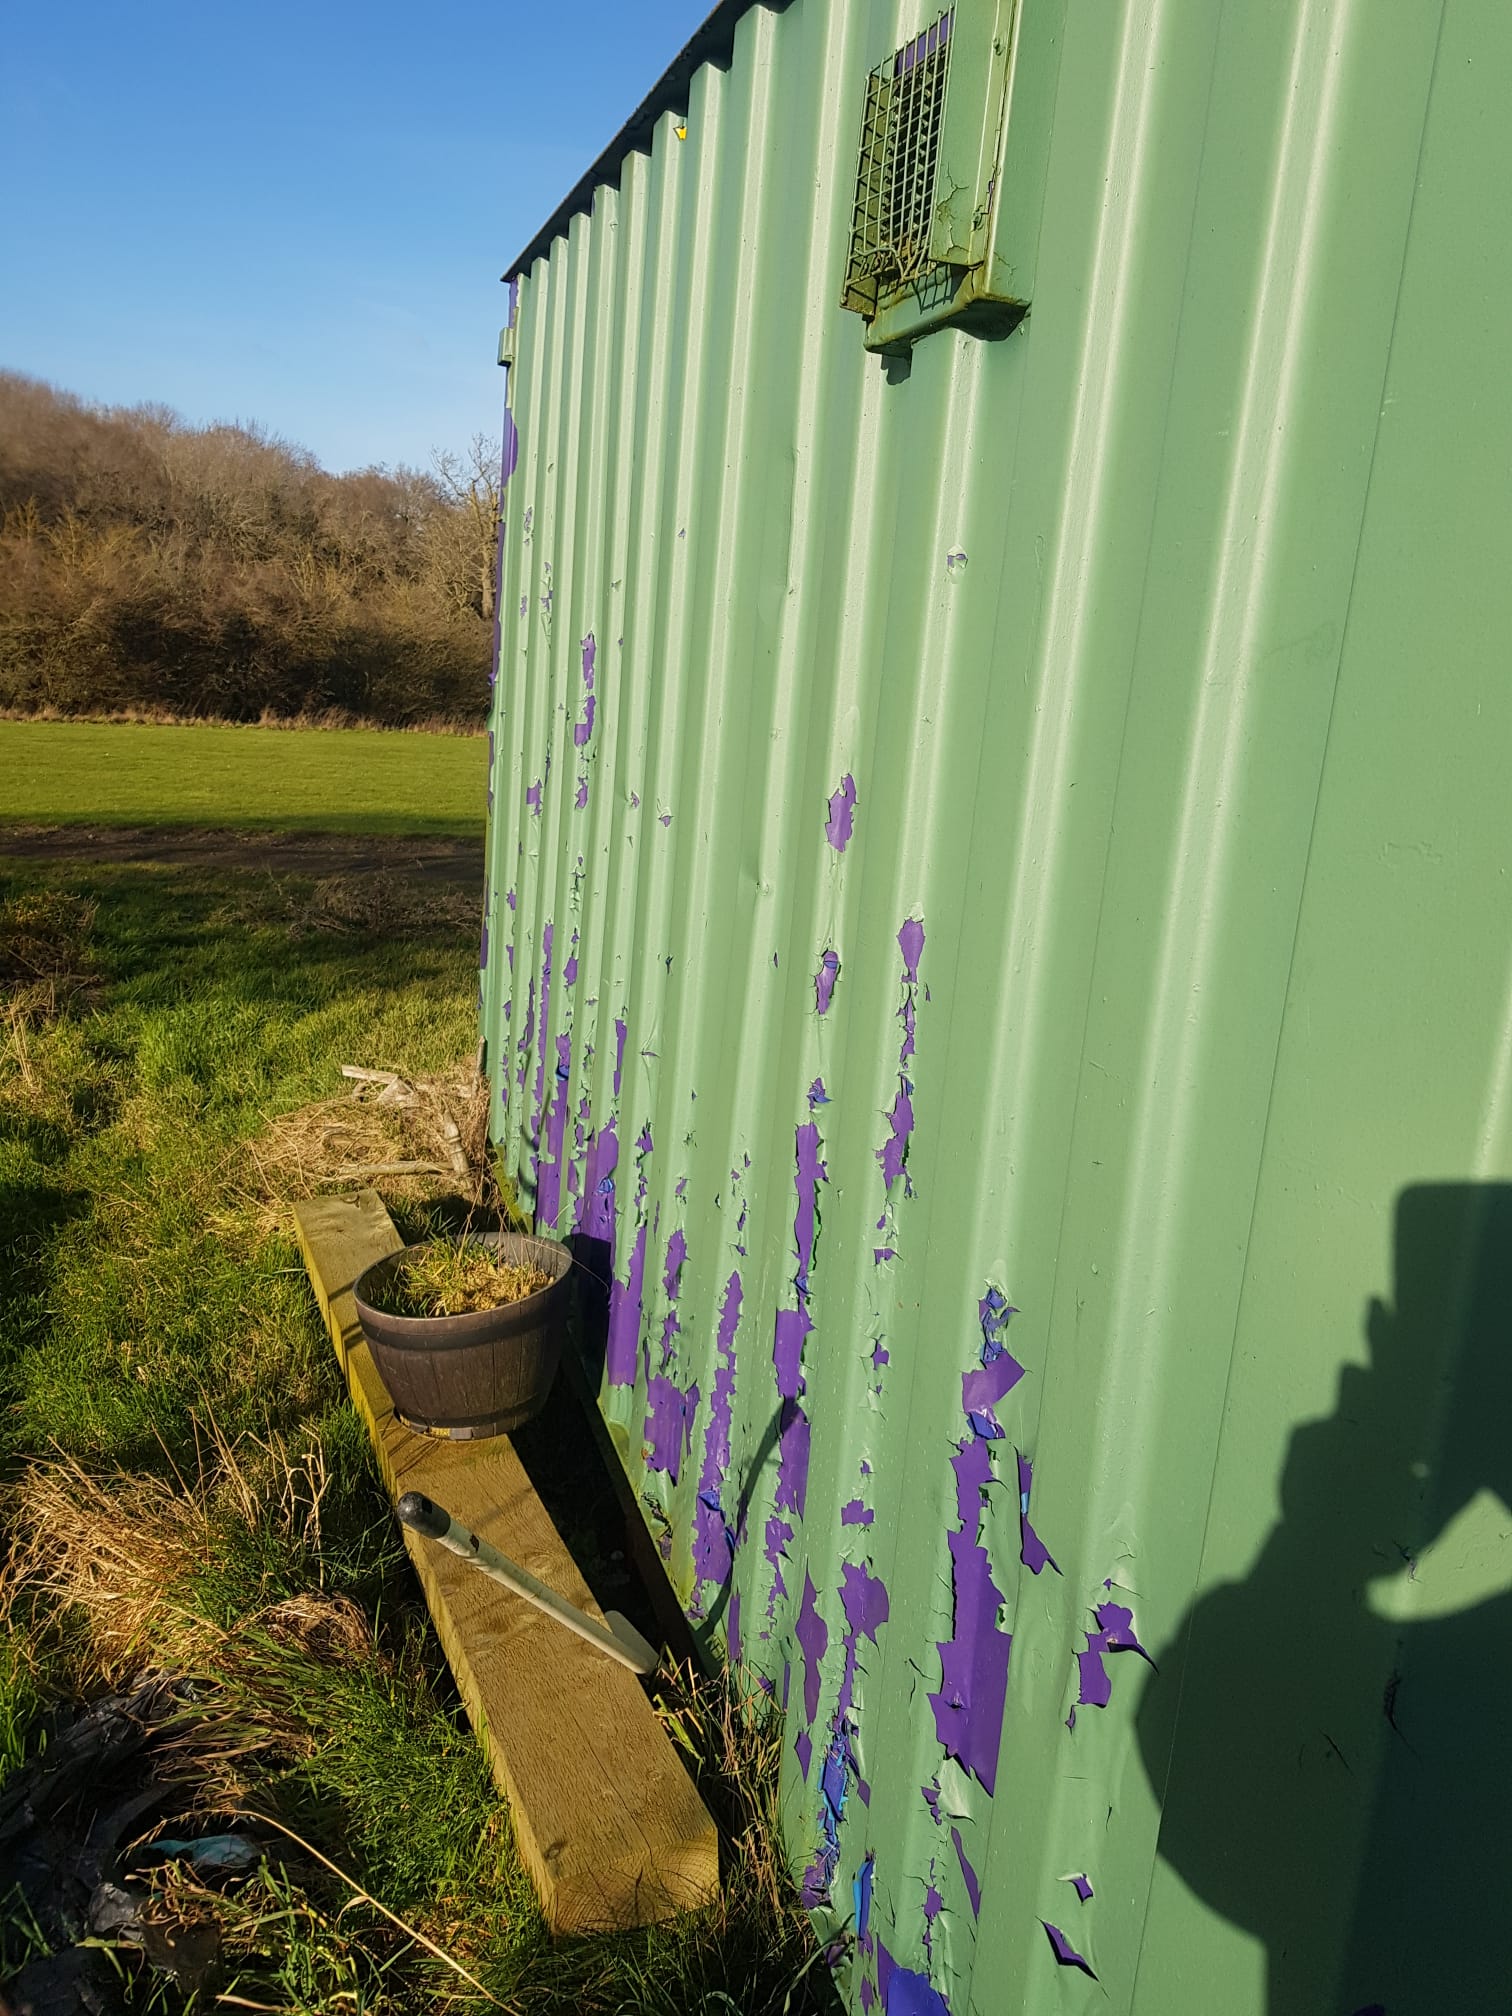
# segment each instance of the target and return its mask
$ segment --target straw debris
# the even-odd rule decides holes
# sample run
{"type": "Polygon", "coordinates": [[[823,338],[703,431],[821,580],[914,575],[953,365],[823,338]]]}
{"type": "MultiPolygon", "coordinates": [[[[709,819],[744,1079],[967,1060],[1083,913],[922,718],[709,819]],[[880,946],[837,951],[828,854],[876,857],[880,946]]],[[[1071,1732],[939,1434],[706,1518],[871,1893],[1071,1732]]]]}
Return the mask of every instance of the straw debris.
{"type": "Polygon", "coordinates": [[[382,1176],[387,1194],[419,1200],[458,1190],[475,1204],[484,1201],[490,1178],[487,1137],[488,1091],[486,1082],[470,1064],[444,1072],[406,1078],[397,1073],[342,1066],[352,1088],[343,1096],[311,1104],[274,1119],[247,1147],[261,1203],[271,1206],[328,1192],[363,1187],[382,1176]]]}

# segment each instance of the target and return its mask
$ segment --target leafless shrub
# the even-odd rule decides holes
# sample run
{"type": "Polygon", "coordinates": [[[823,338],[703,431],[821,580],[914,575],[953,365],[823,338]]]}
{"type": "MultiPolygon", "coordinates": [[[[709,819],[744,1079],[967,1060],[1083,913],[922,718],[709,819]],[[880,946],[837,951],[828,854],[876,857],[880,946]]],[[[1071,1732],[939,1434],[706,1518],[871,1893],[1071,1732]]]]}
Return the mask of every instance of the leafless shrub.
{"type": "Polygon", "coordinates": [[[402,726],[437,717],[459,722],[481,719],[491,635],[498,496],[494,449],[479,436],[466,457],[438,454],[435,473],[374,468],[337,477],[321,469],[307,452],[243,424],[190,428],[165,408],[98,409],[31,379],[0,371],[0,708],[13,712],[252,720],[326,715],[402,726]]]}

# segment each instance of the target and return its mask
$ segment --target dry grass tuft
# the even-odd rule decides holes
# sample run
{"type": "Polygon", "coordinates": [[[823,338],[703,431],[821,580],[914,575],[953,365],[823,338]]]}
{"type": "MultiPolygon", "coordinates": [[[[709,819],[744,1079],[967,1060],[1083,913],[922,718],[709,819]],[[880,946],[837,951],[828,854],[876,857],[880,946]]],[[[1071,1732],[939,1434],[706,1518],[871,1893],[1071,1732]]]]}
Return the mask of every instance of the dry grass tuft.
{"type": "Polygon", "coordinates": [[[276,1645],[299,1652],[304,1657],[324,1664],[354,1666],[371,1665],[375,1658],[374,1637],[368,1620],[358,1605],[349,1598],[307,1591],[285,1598],[258,1613],[257,1624],[276,1645]]]}
{"type": "Polygon", "coordinates": [[[19,1047],[18,1064],[24,1075],[26,1068],[25,1029],[54,1019],[90,991],[97,978],[89,943],[96,917],[96,903],[60,890],[31,890],[0,903],[0,989],[12,1047],[19,1047]]]}
{"type": "MultiPolygon", "coordinates": [[[[242,889],[233,890],[211,915],[217,926],[255,928],[276,925],[296,944],[322,938],[390,943],[417,939],[471,937],[478,927],[482,891],[446,878],[417,874],[411,865],[330,872],[311,883],[305,875],[271,873],[242,889]]],[[[241,840],[249,849],[267,845],[267,834],[251,831],[227,836],[228,845],[241,840]]]]}
{"type": "Polygon", "coordinates": [[[472,890],[447,882],[424,883],[411,874],[381,869],[357,874],[333,874],[316,881],[307,901],[297,908],[289,926],[293,936],[322,933],[348,936],[409,937],[425,933],[475,930],[480,901],[472,890]]]}
{"type": "Polygon", "coordinates": [[[778,1798],[784,1720],[770,1697],[743,1668],[712,1677],[684,1664],[663,1675],[654,1698],[655,1709],[669,1735],[686,1754],[700,1790],[724,1837],[725,1872],[719,1909],[770,1921],[777,1942],[790,1941],[795,1965],[804,1961],[814,1952],[807,1917],[798,1909],[783,1853],[778,1798]]]}
{"type": "Polygon", "coordinates": [[[488,1088],[471,1064],[406,1080],[393,1073],[346,1070],[354,1079],[350,1093],[281,1115],[245,1147],[255,1172],[254,1200],[276,1219],[285,1203],[330,1191],[362,1187],[382,1178],[386,1194],[420,1201],[460,1190],[476,1203],[484,1201],[490,1178],[487,1136],[488,1088]]]}
{"type": "MultiPolygon", "coordinates": [[[[318,1556],[321,1502],[328,1482],[318,1444],[295,1456],[277,1437],[229,1444],[212,1425],[203,1435],[198,1471],[192,1481],[124,1471],[95,1475],[72,1457],[61,1456],[28,1464],[10,1495],[11,1551],[0,1577],[0,1629],[23,1601],[62,1611],[84,1627],[88,1684],[118,1686],[151,1663],[180,1671],[214,1671],[223,1661],[231,1638],[189,1600],[195,1580],[219,1571],[229,1531],[261,1529],[286,1545],[318,1556]]],[[[311,1591],[253,1611],[245,1621],[278,1644],[341,1661],[372,1656],[371,1631],[355,1604],[311,1591]]]]}

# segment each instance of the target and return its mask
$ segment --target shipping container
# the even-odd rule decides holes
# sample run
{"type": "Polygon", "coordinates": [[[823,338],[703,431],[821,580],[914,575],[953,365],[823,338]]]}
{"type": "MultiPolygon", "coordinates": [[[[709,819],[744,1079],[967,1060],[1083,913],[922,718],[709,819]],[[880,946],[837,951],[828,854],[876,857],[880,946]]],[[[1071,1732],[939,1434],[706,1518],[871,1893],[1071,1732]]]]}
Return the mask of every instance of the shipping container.
{"type": "Polygon", "coordinates": [[[852,2009],[1190,2016],[1434,2016],[1512,2007],[1500,1912],[1508,1893],[1512,1527],[1512,394],[1509,390],[1512,10],[1501,0],[882,0],[722,6],[510,270],[504,511],[482,1008],[494,1138],[526,1210],[613,1273],[595,1365],[602,1411],[689,1619],[784,1707],[783,1817],[793,1862],[852,2009]]]}

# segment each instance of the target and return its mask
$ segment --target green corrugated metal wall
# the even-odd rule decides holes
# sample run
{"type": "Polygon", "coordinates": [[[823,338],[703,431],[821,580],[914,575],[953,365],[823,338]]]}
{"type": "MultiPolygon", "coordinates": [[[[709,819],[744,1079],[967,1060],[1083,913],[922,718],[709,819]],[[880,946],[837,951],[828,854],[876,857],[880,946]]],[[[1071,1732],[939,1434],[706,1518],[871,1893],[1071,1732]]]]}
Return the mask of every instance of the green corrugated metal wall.
{"type": "Polygon", "coordinates": [[[1001,342],[938,332],[889,370],[838,305],[862,77],[931,11],[850,0],[745,15],[730,69],[698,72],[681,140],[672,116],[518,284],[483,1006],[496,1140],[543,1225],[612,1238],[615,1285],[602,1405],[689,1610],[787,1698],[785,1825],[824,1926],[866,1925],[841,1981],[856,2008],[1399,2016],[1512,2006],[1488,1902],[1505,1896],[1506,1671],[1512,1324],[1512,826],[1508,182],[1512,11],[1499,0],[1070,0],[1064,11],[1032,314],[1001,342]]]}

